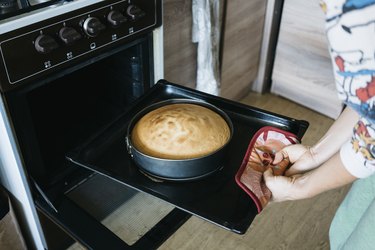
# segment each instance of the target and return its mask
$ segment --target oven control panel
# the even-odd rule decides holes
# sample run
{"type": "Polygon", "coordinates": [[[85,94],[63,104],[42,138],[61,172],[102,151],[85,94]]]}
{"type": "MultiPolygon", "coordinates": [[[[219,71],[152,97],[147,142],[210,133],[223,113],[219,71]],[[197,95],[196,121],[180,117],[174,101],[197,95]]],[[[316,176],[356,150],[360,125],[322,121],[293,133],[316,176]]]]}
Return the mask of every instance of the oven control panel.
{"type": "Polygon", "coordinates": [[[98,4],[58,16],[52,19],[43,21],[4,35],[0,36],[0,48],[2,64],[4,71],[0,76],[1,89],[7,89],[22,82],[51,72],[73,64],[81,59],[88,59],[92,56],[96,56],[106,52],[109,47],[128,43],[139,35],[149,32],[161,25],[161,0],[125,0],[121,1],[104,1],[98,4]]]}

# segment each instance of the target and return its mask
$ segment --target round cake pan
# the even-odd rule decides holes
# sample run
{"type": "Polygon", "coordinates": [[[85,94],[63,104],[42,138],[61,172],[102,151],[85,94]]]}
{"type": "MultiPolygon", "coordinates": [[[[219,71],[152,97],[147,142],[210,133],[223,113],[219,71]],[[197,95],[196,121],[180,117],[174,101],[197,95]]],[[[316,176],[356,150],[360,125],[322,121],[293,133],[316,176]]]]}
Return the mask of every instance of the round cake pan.
{"type": "Polygon", "coordinates": [[[195,180],[203,178],[215,172],[223,167],[223,160],[225,156],[227,147],[231,140],[233,135],[233,124],[229,117],[224,111],[209,103],[200,100],[192,99],[170,99],[156,103],[149,106],[137,113],[130,122],[127,129],[126,142],[128,152],[138,167],[147,174],[164,180],[179,181],[195,180]],[[186,103],[200,105],[210,109],[222,116],[222,117],[228,124],[230,131],[230,135],[228,140],[225,145],[210,154],[202,157],[196,158],[178,160],[172,159],[167,159],[150,156],[141,152],[132,144],[131,133],[137,121],[145,115],[153,110],[163,106],[177,103],[186,103]]]}

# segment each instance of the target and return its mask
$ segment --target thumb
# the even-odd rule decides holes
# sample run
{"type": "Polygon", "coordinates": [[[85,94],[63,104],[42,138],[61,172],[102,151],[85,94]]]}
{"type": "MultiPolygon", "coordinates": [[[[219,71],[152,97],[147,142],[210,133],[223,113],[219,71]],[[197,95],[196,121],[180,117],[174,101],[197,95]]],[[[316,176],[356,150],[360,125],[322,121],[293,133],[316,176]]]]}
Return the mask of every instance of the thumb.
{"type": "Polygon", "coordinates": [[[267,183],[267,181],[268,181],[274,177],[273,171],[272,168],[268,168],[263,174],[264,181],[267,183]]]}
{"type": "Polygon", "coordinates": [[[308,150],[307,147],[301,144],[294,144],[285,147],[275,154],[275,160],[274,158],[273,164],[277,164],[285,158],[289,158],[290,162],[290,163],[294,164],[304,153],[308,150]]]}
{"type": "Polygon", "coordinates": [[[286,150],[283,149],[281,150],[276,153],[273,161],[272,164],[275,165],[281,162],[283,159],[288,158],[288,154],[286,150]]]}
{"type": "Polygon", "coordinates": [[[297,165],[299,164],[294,164],[297,166],[292,165],[285,173],[285,176],[289,177],[299,173],[302,171],[300,170],[299,169],[297,165]]]}

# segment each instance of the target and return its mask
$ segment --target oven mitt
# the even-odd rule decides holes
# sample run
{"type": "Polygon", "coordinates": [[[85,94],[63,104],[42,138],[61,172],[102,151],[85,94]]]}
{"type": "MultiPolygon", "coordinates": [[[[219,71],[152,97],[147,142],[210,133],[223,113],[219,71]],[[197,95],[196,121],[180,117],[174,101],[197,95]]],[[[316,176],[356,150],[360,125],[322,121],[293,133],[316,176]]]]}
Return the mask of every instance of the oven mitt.
{"type": "Polygon", "coordinates": [[[289,166],[290,165],[289,158],[284,158],[279,164],[275,165],[272,164],[276,152],[280,151],[284,147],[288,145],[299,143],[299,141],[295,135],[291,133],[271,126],[267,126],[258,130],[250,142],[246,153],[240,168],[235,177],[237,183],[255,202],[259,212],[266,206],[271,197],[271,191],[267,188],[263,179],[263,174],[267,169],[271,167],[274,175],[283,175],[289,166]]]}

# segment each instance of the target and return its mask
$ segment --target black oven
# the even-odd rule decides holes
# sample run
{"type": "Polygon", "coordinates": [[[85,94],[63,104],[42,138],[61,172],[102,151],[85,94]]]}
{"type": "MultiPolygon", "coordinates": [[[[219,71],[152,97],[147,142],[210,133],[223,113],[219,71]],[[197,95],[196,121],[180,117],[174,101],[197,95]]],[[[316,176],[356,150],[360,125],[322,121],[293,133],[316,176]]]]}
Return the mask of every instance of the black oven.
{"type": "Polygon", "coordinates": [[[0,157],[10,159],[0,166],[3,184],[13,193],[21,215],[24,220],[24,233],[29,236],[30,246],[41,249],[78,249],[82,247],[90,249],[155,249],[184,223],[192,214],[236,233],[245,233],[258,211],[251,198],[235,183],[234,175],[240,166],[251,138],[260,127],[271,125],[292,132],[301,138],[308,127],[307,123],[244,105],[161,80],[156,75],[155,54],[160,53],[156,47],[156,29],[160,30],[162,15],[162,0],[117,0],[97,1],[77,0],[73,1],[51,1],[52,6],[35,8],[17,10],[15,16],[25,23],[21,25],[11,17],[12,12],[5,14],[9,21],[0,22],[3,31],[0,35],[0,85],[1,89],[0,116],[0,135],[7,139],[0,142],[0,157]],[[197,99],[213,104],[225,112],[233,122],[234,132],[226,157],[216,172],[198,180],[159,180],[140,171],[127,151],[125,139],[127,124],[142,109],[154,103],[175,98],[197,99]]]}
{"type": "MultiPolygon", "coordinates": [[[[66,153],[106,127],[126,112],[137,99],[155,83],[154,75],[154,31],[161,26],[161,0],[153,0],[117,1],[93,1],[78,7],[67,8],[71,5],[78,5],[77,0],[73,3],[61,1],[61,5],[48,6],[53,10],[68,9],[57,15],[53,14],[47,18],[39,15],[48,15],[49,11],[42,8],[47,5],[46,1],[37,9],[40,13],[33,14],[35,8],[18,8],[13,12],[9,10],[2,17],[9,18],[10,22],[3,21],[0,25],[10,31],[0,34],[1,63],[0,77],[2,112],[11,127],[9,133],[13,135],[21,163],[20,173],[24,175],[25,180],[17,185],[26,185],[25,189],[30,192],[32,209],[36,205],[34,217],[37,232],[28,239],[35,248],[65,249],[73,244],[73,249],[78,244],[90,249],[101,249],[154,248],[159,244],[189,216],[185,213],[172,213],[172,216],[167,216],[174,209],[171,205],[129,188],[101,175],[73,164],[65,159],[66,153]],[[9,24],[28,11],[32,13],[25,20],[42,19],[34,23],[26,23],[16,28],[9,28],[9,24]],[[164,229],[162,234],[154,225],[159,223],[164,229]],[[129,221],[133,222],[125,229],[118,229],[125,226],[129,221]],[[120,217],[124,222],[120,224],[115,223],[120,217]],[[142,212],[142,218],[138,219],[136,214],[142,212]],[[173,221],[172,227],[169,220],[173,221]]],[[[19,210],[25,209],[24,201],[20,201],[19,210]]],[[[26,229],[24,234],[30,234],[31,229],[26,229]]],[[[30,220],[24,211],[25,221],[30,220]]],[[[12,168],[4,164],[3,168],[12,168]]]]}

